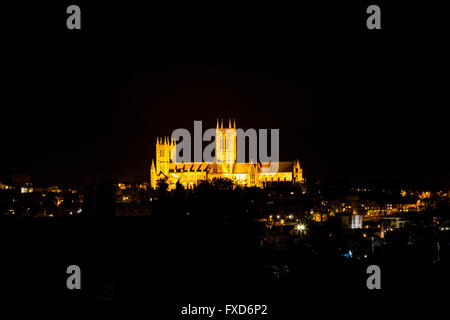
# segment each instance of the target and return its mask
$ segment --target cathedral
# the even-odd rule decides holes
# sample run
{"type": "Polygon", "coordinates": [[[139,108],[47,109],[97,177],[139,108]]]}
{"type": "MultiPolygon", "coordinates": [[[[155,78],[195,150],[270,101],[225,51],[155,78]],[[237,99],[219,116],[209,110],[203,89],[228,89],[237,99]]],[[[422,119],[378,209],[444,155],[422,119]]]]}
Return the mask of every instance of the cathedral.
{"type": "Polygon", "coordinates": [[[282,182],[296,184],[300,184],[304,183],[303,173],[298,160],[279,162],[276,171],[270,163],[238,163],[236,152],[237,143],[235,122],[230,120],[228,128],[224,128],[222,119],[221,123],[217,122],[215,142],[216,144],[216,160],[213,162],[172,162],[172,155],[176,147],[176,142],[167,137],[163,138],[157,138],[156,145],[156,161],[152,160],[150,173],[151,181],[151,187],[156,188],[159,180],[164,179],[168,184],[170,190],[175,188],[177,182],[181,183],[185,188],[190,189],[197,185],[200,180],[210,180],[216,178],[224,178],[231,179],[235,185],[250,187],[263,187],[276,183],[282,182]]]}

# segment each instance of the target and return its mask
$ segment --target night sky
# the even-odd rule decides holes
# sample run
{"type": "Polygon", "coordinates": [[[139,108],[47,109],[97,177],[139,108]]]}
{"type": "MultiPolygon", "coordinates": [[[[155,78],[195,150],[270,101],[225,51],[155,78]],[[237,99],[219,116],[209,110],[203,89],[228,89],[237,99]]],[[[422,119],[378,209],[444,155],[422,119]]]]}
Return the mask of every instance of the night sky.
{"type": "Polygon", "coordinates": [[[280,128],[280,160],[300,159],[307,180],[344,180],[352,183],[391,182],[450,183],[450,159],[447,109],[449,104],[442,97],[448,87],[448,37],[436,24],[441,20],[430,16],[431,8],[382,7],[382,30],[370,31],[365,28],[365,5],[291,7],[272,4],[264,7],[235,7],[225,4],[207,7],[141,7],[131,4],[94,6],[78,1],[82,12],[82,31],[66,30],[67,4],[19,6],[4,10],[6,25],[2,32],[3,66],[1,73],[4,79],[0,118],[1,134],[0,182],[15,173],[31,174],[34,184],[71,183],[89,183],[112,178],[148,182],[151,159],[155,157],[155,136],[169,136],[174,129],[182,127],[193,131],[193,120],[203,120],[204,127],[214,127],[218,117],[235,118],[240,128],[280,128]]]}

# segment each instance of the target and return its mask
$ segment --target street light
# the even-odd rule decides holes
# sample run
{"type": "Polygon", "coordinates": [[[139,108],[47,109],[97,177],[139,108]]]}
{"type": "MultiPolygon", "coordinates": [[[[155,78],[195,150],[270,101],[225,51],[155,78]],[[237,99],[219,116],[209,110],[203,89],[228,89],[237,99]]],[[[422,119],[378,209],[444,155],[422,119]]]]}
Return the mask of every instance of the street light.
{"type": "Polygon", "coordinates": [[[295,228],[297,232],[297,234],[298,234],[303,237],[305,229],[306,229],[306,226],[303,224],[298,224],[298,226],[297,224],[295,228]]]}

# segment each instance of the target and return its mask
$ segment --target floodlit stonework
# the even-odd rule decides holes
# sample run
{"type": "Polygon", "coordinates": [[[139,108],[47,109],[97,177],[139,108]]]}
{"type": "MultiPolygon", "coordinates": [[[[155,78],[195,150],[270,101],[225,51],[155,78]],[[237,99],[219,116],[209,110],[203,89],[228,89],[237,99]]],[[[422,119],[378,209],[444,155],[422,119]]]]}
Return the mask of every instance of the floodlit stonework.
{"type": "Polygon", "coordinates": [[[175,151],[176,146],[176,142],[167,137],[163,138],[158,137],[156,143],[156,161],[152,160],[150,175],[152,188],[156,188],[159,180],[164,179],[169,185],[169,189],[174,189],[178,181],[186,188],[193,188],[199,181],[217,178],[225,178],[230,179],[237,185],[249,187],[264,187],[269,184],[280,182],[290,182],[293,184],[300,184],[304,183],[303,172],[300,166],[299,160],[278,162],[276,166],[271,165],[271,163],[237,163],[237,151],[236,124],[230,120],[228,128],[224,128],[223,121],[217,121],[216,134],[216,160],[213,162],[195,162],[181,163],[172,161],[172,156],[175,151]]]}

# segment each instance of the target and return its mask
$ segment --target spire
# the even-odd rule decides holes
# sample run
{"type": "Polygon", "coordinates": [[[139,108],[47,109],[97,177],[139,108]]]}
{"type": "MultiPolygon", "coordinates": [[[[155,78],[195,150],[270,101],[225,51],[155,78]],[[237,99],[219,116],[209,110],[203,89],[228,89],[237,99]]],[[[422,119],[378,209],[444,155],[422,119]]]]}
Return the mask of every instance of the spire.
{"type": "Polygon", "coordinates": [[[236,129],[236,123],[234,118],[233,121],[233,128],[236,129]]]}
{"type": "Polygon", "coordinates": [[[159,140],[157,136],[156,138],[156,144],[158,145],[159,144],[159,140]]]}
{"type": "Polygon", "coordinates": [[[155,171],[154,159],[152,159],[151,168],[152,173],[154,171],[155,171]]]}
{"type": "Polygon", "coordinates": [[[223,119],[221,119],[221,129],[223,129],[223,119]]]}
{"type": "Polygon", "coordinates": [[[230,128],[232,128],[231,125],[231,118],[229,118],[229,124],[228,128],[232,129],[230,128]]]}
{"type": "Polygon", "coordinates": [[[217,124],[216,129],[219,129],[219,120],[217,117],[217,124]]]}

